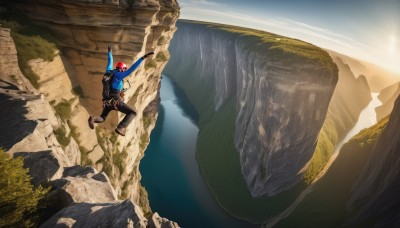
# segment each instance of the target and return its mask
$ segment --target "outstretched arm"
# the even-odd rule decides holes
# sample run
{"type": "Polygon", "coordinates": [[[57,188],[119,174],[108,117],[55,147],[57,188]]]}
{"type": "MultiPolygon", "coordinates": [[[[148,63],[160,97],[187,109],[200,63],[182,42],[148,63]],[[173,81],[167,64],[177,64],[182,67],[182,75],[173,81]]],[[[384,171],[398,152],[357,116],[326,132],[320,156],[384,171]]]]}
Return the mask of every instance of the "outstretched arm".
{"type": "Polygon", "coordinates": [[[106,69],[106,72],[112,70],[113,70],[113,58],[111,48],[109,44],[108,47],[108,61],[106,69]]]}
{"type": "Polygon", "coordinates": [[[140,65],[143,60],[149,56],[154,54],[154,52],[150,52],[146,54],[137,60],[129,69],[124,72],[121,73],[123,79],[124,78],[128,76],[140,65]]]}
{"type": "Polygon", "coordinates": [[[119,73],[120,74],[122,78],[124,78],[128,76],[135,70],[136,70],[143,60],[143,57],[142,57],[138,59],[130,68],[123,72],[119,73]]]}

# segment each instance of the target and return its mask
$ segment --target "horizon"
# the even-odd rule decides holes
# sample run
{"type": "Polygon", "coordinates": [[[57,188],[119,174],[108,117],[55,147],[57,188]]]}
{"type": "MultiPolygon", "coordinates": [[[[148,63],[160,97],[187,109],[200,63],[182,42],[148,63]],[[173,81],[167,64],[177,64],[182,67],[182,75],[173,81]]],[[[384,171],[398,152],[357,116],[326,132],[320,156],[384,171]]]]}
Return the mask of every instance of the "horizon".
{"type": "Polygon", "coordinates": [[[288,0],[274,1],[249,0],[245,3],[237,0],[180,0],[181,12],[180,19],[224,24],[260,30],[296,39],[313,44],[323,49],[327,49],[350,57],[356,60],[366,62],[375,65],[400,76],[400,13],[400,0],[369,1],[357,0],[350,3],[341,0],[333,2],[321,2],[317,0],[304,0],[292,1],[288,0]],[[330,20],[329,15],[337,15],[336,20],[330,20]],[[361,9],[356,9],[359,5],[361,9]]]}

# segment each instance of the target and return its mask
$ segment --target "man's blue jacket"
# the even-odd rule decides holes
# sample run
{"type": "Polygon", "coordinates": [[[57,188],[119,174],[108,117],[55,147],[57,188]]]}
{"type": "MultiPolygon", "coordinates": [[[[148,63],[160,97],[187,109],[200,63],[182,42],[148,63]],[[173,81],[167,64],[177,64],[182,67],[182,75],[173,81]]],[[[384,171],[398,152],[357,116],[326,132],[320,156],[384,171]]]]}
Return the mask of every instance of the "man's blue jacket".
{"type": "Polygon", "coordinates": [[[117,90],[120,91],[123,89],[123,79],[128,76],[136,69],[137,69],[143,60],[143,58],[142,57],[137,60],[130,68],[123,72],[119,72],[118,70],[113,70],[113,57],[111,52],[108,52],[108,63],[106,68],[106,72],[113,71],[114,71],[114,75],[113,80],[111,85],[111,89],[117,90]]]}

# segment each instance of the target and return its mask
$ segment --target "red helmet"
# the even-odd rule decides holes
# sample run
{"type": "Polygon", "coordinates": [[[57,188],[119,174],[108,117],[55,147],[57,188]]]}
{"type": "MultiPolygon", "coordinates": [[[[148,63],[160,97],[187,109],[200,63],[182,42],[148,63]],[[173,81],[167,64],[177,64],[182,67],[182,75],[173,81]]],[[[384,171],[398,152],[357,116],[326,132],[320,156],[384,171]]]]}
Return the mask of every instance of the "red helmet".
{"type": "Polygon", "coordinates": [[[125,68],[126,69],[127,68],[125,63],[121,62],[119,62],[116,64],[116,68],[124,69],[125,68]]]}

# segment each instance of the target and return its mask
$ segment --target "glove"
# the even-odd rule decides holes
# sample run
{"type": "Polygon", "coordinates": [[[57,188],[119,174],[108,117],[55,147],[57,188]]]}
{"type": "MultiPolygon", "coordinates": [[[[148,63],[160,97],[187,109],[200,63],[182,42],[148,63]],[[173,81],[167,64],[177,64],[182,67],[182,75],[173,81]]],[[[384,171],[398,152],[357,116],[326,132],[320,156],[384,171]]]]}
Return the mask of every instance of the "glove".
{"type": "Polygon", "coordinates": [[[111,45],[108,45],[108,52],[112,52],[111,47],[111,45]]]}
{"type": "Polygon", "coordinates": [[[154,54],[154,52],[150,52],[146,54],[142,57],[144,59],[148,57],[149,56],[154,54]]]}

